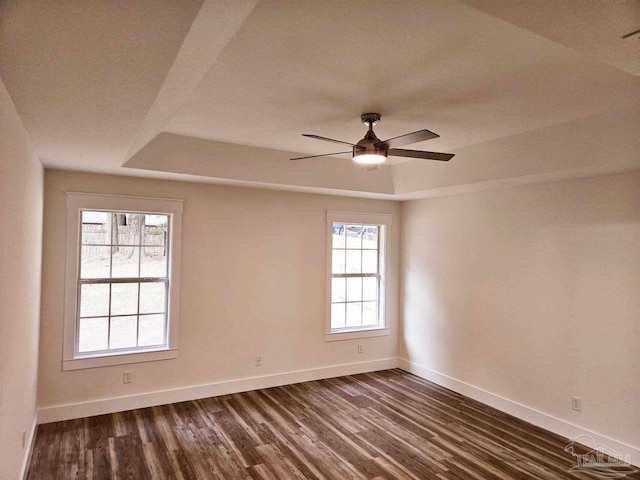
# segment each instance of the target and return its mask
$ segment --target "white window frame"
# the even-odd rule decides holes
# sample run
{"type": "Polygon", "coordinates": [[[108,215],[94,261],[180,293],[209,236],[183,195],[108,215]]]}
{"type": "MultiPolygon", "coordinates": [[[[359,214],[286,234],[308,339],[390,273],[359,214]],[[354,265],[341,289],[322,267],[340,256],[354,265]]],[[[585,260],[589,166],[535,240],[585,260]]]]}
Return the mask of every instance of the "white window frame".
{"type": "Polygon", "coordinates": [[[85,193],[67,192],[66,197],[67,216],[65,298],[63,352],[63,370],[73,370],[177,358],[178,352],[181,230],[182,221],[183,200],[85,193]],[[168,275],[169,279],[166,344],[160,347],[140,348],[122,351],[91,353],[78,353],[76,338],[78,303],[78,285],[80,270],[81,210],[106,211],[118,211],[131,213],[163,214],[169,217],[169,237],[167,241],[169,248],[168,275]]]}
{"type": "Polygon", "coordinates": [[[325,341],[335,341],[380,336],[389,335],[390,331],[389,324],[388,291],[389,293],[388,276],[390,261],[390,257],[392,214],[386,214],[350,212],[332,211],[328,210],[326,219],[327,223],[326,231],[327,235],[326,286],[326,312],[325,341]],[[331,330],[331,307],[332,273],[333,223],[376,225],[383,227],[379,232],[379,271],[380,278],[379,293],[379,316],[378,327],[364,327],[360,329],[341,329],[331,330]]]}

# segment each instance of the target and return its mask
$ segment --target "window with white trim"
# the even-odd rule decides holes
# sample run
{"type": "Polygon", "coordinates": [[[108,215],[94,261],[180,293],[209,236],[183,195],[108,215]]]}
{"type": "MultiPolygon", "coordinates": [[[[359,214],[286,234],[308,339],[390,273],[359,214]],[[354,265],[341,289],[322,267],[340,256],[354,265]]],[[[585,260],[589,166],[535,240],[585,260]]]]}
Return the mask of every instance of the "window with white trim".
{"type": "Polygon", "coordinates": [[[388,229],[391,224],[391,215],[341,212],[327,212],[328,257],[327,262],[329,273],[327,287],[327,340],[334,340],[388,334],[388,329],[385,322],[387,255],[389,234],[388,229]]]}
{"type": "Polygon", "coordinates": [[[67,264],[64,360],[65,370],[170,358],[175,358],[177,345],[179,253],[182,201],[172,200],[86,194],[67,193],[67,264]]]}

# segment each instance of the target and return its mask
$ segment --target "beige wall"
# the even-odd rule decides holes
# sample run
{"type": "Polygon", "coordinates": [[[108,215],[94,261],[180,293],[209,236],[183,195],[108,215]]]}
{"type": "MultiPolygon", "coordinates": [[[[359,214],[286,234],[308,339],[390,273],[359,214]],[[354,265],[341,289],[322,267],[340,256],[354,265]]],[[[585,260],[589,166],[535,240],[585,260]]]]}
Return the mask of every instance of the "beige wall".
{"type": "Polygon", "coordinates": [[[218,382],[399,356],[412,362],[562,420],[636,446],[640,445],[640,413],[636,407],[640,392],[640,320],[640,172],[407,202],[402,203],[271,191],[51,170],[45,171],[45,214],[39,386],[39,407],[46,408],[218,382]],[[97,192],[185,199],[179,359],[120,366],[61,372],[64,287],[65,191],[97,192]],[[393,315],[391,336],[338,342],[324,342],[325,288],[325,210],[343,210],[394,213],[391,278],[401,275],[404,290],[398,299],[397,285],[391,285],[391,310],[396,313],[402,304],[403,327],[393,315]],[[582,397],[583,412],[571,411],[570,395],[582,397]],[[122,371],[134,370],[134,382],[123,385],[122,371]],[[263,355],[263,367],[254,367],[254,355],[263,355]],[[356,344],[364,344],[364,354],[358,354],[356,344]],[[402,271],[398,261],[402,250],[402,271]]]}
{"type": "Polygon", "coordinates": [[[639,448],[640,439],[640,172],[407,202],[403,204],[402,255],[402,282],[403,328],[400,341],[400,356],[424,367],[639,448]],[[580,413],[571,410],[571,395],[581,396],[584,410],[580,413]]]}
{"type": "Polygon", "coordinates": [[[2,270],[0,280],[0,479],[17,479],[27,450],[22,445],[23,430],[28,442],[36,416],[36,399],[42,239],[42,206],[43,168],[35,153],[28,135],[1,80],[0,83],[0,263],[2,270]]]}
{"type": "Polygon", "coordinates": [[[400,206],[397,202],[314,195],[70,172],[46,169],[43,275],[43,306],[40,355],[39,407],[47,407],[284,372],[395,357],[397,345],[398,288],[395,280],[390,286],[391,336],[332,342],[324,342],[325,312],[326,210],[393,213],[391,279],[398,279],[400,206]],[[179,358],[172,360],[63,372],[61,368],[65,257],[65,191],[92,192],[185,199],[183,219],[179,358]],[[133,383],[124,385],[121,378],[124,370],[133,370],[133,383]],[[255,367],[255,354],[263,355],[263,366],[255,367]],[[357,354],[357,343],[364,344],[364,354],[357,354]]]}

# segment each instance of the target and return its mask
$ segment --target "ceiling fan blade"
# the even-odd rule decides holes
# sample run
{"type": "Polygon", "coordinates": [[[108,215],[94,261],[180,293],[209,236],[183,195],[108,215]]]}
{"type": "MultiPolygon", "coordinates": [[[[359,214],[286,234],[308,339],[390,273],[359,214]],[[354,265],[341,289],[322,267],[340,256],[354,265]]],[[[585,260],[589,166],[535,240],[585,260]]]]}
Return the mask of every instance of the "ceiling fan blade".
{"type": "Polygon", "coordinates": [[[415,158],[433,160],[444,161],[448,161],[456,155],[448,153],[433,152],[401,149],[388,149],[388,155],[415,158]]]}
{"type": "Polygon", "coordinates": [[[311,134],[302,134],[303,136],[320,140],[347,145],[351,146],[352,147],[364,149],[365,148],[351,143],[333,139],[311,134]]]}
{"type": "Polygon", "coordinates": [[[379,148],[390,149],[400,146],[416,143],[427,140],[436,138],[440,135],[425,129],[418,131],[396,137],[378,142],[374,145],[379,148]]]}
{"type": "Polygon", "coordinates": [[[354,153],[350,150],[351,151],[341,152],[329,153],[327,154],[315,155],[300,157],[295,158],[291,158],[290,161],[293,161],[307,159],[319,157],[333,156],[334,155],[347,154],[347,153],[351,154],[354,153]]]}

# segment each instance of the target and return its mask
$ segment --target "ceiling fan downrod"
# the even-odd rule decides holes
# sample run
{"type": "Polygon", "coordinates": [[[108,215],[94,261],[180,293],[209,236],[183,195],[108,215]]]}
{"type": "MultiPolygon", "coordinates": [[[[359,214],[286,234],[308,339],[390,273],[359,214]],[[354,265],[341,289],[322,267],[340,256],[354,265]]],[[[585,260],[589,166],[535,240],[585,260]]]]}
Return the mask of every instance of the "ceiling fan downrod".
{"type": "Polygon", "coordinates": [[[381,147],[377,145],[380,141],[373,131],[373,126],[381,120],[381,115],[377,113],[366,113],[361,115],[362,124],[363,123],[368,126],[368,130],[364,137],[353,147],[353,158],[354,162],[371,164],[372,163],[381,163],[387,160],[387,149],[381,147]]]}

